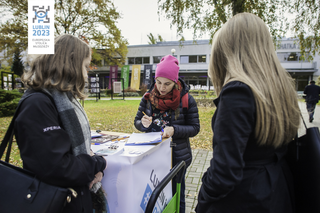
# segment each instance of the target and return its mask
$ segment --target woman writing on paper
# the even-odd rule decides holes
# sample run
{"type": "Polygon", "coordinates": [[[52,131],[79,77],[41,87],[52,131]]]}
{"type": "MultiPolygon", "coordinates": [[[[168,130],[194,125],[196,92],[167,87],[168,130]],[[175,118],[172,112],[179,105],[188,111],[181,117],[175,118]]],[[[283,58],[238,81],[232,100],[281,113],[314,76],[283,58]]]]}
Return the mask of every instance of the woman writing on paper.
{"type": "MultiPolygon", "coordinates": [[[[102,157],[90,155],[90,143],[91,139],[89,123],[85,111],[76,98],[84,99],[85,96],[82,91],[84,87],[87,76],[87,69],[91,60],[91,50],[88,45],[76,37],[71,35],[63,35],[55,38],[55,54],[49,54],[39,55],[33,62],[30,70],[23,75],[23,83],[29,87],[21,99],[24,99],[15,122],[14,130],[22,159],[24,168],[34,173],[41,181],[58,186],[72,188],[77,192],[77,196],[72,198],[70,203],[67,203],[63,211],[67,213],[77,213],[81,212],[92,213],[93,209],[90,190],[97,189],[101,186],[100,182],[103,175],[103,171],[106,167],[106,160],[102,157]]],[[[103,201],[105,197],[100,197],[103,201]]]]}
{"type": "Polygon", "coordinates": [[[296,136],[300,119],[298,102],[293,80],[286,70],[282,67],[277,57],[272,39],[267,26],[258,16],[247,13],[241,13],[234,16],[214,35],[208,73],[219,97],[214,102],[217,107],[212,119],[213,141],[213,155],[209,167],[202,177],[202,185],[198,196],[197,213],[222,213],[226,212],[247,213],[290,213],[294,212],[292,193],[293,186],[291,173],[284,157],[286,153],[288,143],[296,136]]]}
{"type": "MultiPolygon", "coordinates": [[[[173,166],[184,160],[188,168],[192,160],[192,156],[189,138],[197,135],[200,129],[198,110],[197,105],[193,97],[188,93],[189,89],[183,80],[178,77],[179,70],[178,61],[175,57],[168,55],[161,59],[160,63],[157,66],[155,76],[155,82],[147,93],[144,94],[137,112],[134,123],[136,128],[140,131],[147,132],[156,132],[163,131],[163,137],[172,137],[172,141],[174,145],[172,154],[173,162],[173,166]]],[[[181,187],[180,213],[185,213],[185,182],[184,180],[185,174],[184,172],[181,187]]],[[[175,192],[176,183],[173,180],[173,191],[175,192]]]]}

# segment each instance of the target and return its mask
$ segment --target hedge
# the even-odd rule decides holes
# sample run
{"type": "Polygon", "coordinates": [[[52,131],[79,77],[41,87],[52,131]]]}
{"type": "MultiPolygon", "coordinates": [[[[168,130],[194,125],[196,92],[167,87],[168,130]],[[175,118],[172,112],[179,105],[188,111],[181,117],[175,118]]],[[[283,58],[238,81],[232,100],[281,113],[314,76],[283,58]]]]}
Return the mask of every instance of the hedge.
{"type": "Polygon", "coordinates": [[[0,89],[0,117],[2,117],[13,116],[18,104],[20,99],[21,99],[22,95],[19,91],[15,90],[6,90],[0,89]]]}

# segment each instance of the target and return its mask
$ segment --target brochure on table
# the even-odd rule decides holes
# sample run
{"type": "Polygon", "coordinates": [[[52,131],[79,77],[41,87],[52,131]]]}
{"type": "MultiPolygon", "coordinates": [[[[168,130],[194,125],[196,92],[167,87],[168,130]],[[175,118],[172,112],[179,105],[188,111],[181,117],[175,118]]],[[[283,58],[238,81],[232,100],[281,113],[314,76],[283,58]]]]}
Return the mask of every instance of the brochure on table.
{"type": "Polygon", "coordinates": [[[110,135],[95,133],[97,132],[92,132],[92,139],[91,148],[94,153],[101,156],[122,155],[122,156],[135,157],[129,160],[133,162],[133,163],[138,161],[142,158],[142,154],[149,152],[152,148],[157,149],[155,145],[161,143],[162,139],[160,132],[140,133],[133,133],[130,135],[124,135],[120,136],[115,139],[100,143],[99,140],[104,141],[103,137],[111,136],[110,135]]]}

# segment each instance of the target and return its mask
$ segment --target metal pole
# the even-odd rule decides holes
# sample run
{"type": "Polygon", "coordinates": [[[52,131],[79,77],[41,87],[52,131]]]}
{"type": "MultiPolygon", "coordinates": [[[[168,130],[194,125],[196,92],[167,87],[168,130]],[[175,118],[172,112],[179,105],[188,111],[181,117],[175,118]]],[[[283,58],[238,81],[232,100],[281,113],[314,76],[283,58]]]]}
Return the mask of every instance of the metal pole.
{"type": "Polygon", "coordinates": [[[98,74],[96,74],[96,82],[95,86],[96,92],[96,101],[98,101],[98,91],[99,87],[98,74]],[[98,87],[97,88],[97,86],[98,86],[98,87]]]}

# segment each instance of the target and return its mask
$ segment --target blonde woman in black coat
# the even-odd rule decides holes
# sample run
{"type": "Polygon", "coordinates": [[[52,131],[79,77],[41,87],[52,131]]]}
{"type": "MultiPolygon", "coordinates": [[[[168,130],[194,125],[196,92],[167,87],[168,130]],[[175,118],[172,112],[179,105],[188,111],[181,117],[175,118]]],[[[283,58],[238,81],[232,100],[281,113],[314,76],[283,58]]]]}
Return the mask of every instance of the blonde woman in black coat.
{"type": "Polygon", "coordinates": [[[215,102],[217,108],[212,119],[213,141],[213,155],[209,167],[202,177],[202,185],[198,197],[197,213],[230,213],[290,213],[295,212],[292,197],[292,176],[284,158],[287,148],[287,144],[296,136],[300,120],[298,102],[292,78],[281,65],[277,57],[272,39],[265,23],[255,15],[247,13],[242,13],[234,16],[216,33],[213,39],[210,63],[208,72],[218,96],[215,102]]]}

